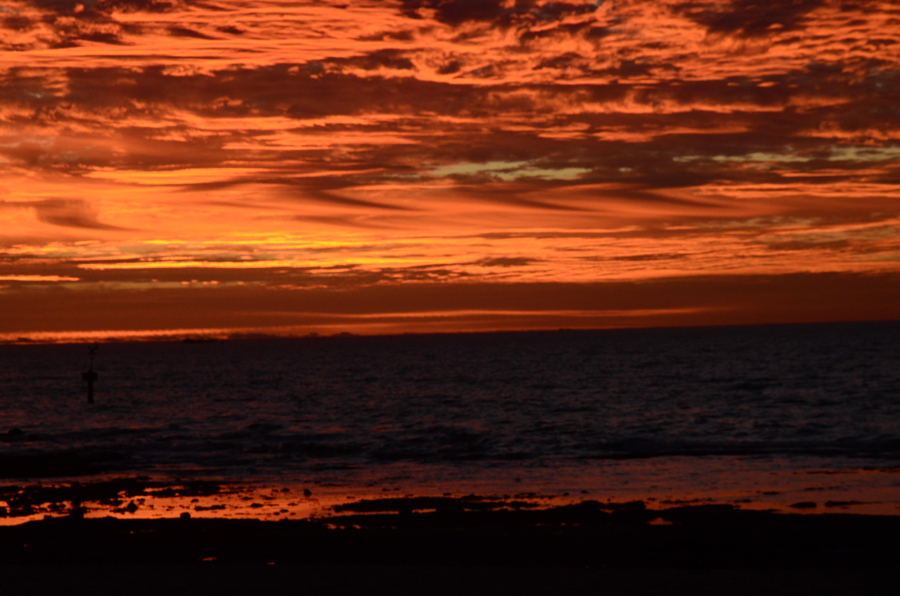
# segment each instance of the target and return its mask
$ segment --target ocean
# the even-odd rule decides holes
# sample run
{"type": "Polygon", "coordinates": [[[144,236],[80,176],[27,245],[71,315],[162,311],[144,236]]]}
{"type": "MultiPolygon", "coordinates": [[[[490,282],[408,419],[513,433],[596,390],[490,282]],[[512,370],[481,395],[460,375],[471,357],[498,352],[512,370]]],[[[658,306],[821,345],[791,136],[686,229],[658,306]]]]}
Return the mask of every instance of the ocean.
{"type": "MultiPolygon", "coordinates": [[[[89,366],[88,345],[0,345],[0,482],[17,488],[140,478],[161,484],[209,482],[243,489],[217,492],[215,506],[195,498],[156,508],[154,515],[174,515],[182,509],[234,516],[310,515],[345,499],[389,495],[487,495],[559,502],[569,499],[644,500],[648,505],[693,502],[725,503],[747,508],[900,514],[900,322],[879,323],[355,337],[260,338],[202,342],[101,343],[94,357],[96,403],[89,404],[82,374],[89,366]]],[[[152,501],[146,492],[139,504],[149,515],[152,501]]]]}

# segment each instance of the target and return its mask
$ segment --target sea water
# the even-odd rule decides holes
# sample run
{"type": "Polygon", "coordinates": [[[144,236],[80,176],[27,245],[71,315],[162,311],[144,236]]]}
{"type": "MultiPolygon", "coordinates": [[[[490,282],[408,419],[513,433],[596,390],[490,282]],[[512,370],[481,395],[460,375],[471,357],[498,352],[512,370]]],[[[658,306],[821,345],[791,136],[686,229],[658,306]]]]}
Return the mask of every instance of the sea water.
{"type": "Polygon", "coordinates": [[[19,484],[131,476],[312,489],[318,494],[521,494],[551,498],[647,499],[666,503],[700,500],[763,507],[788,507],[797,500],[821,508],[827,502],[852,510],[900,514],[900,323],[849,324],[351,337],[268,338],[204,342],[104,343],[95,352],[93,368],[98,374],[94,404],[88,404],[82,374],[90,366],[87,345],[0,345],[0,478],[19,484]]]}

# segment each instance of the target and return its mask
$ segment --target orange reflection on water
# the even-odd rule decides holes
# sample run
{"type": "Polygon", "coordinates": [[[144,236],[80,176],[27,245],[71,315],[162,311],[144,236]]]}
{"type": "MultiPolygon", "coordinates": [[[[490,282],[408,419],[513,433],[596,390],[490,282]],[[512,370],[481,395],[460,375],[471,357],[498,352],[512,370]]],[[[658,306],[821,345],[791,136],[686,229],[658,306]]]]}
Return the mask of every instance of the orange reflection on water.
{"type": "MultiPolygon", "coordinates": [[[[222,484],[208,494],[181,494],[164,485],[146,489],[135,495],[123,490],[117,497],[80,502],[80,515],[87,518],[115,517],[122,519],[202,518],[280,520],[285,519],[321,519],[340,514],[333,507],[355,501],[388,498],[482,496],[500,503],[513,500],[547,508],[590,500],[618,503],[640,500],[651,510],[694,505],[723,504],[742,509],[805,514],[844,513],[879,515],[900,515],[900,468],[866,469],[839,469],[797,465],[785,460],[724,457],[666,457],[523,469],[494,469],[487,477],[455,469],[436,471],[427,467],[393,466],[385,477],[335,483],[310,481],[305,483],[278,482],[222,484]]],[[[0,525],[14,525],[43,518],[70,515],[75,506],[71,501],[57,502],[34,499],[33,510],[9,508],[11,503],[0,500],[0,525]]],[[[41,487],[52,491],[54,484],[41,487]]]]}

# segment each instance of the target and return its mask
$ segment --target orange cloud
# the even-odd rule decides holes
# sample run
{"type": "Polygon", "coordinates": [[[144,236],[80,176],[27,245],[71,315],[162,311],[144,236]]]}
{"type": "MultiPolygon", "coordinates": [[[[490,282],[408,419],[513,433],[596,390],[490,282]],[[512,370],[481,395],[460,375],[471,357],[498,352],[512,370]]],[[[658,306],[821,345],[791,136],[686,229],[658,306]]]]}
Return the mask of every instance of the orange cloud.
{"type": "MultiPolygon", "coordinates": [[[[587,284],[772,275],[892,275],[900,269],[899,208],[900,9],[894,3],[821,1],[769,4],[741,0],[584,2],[423,0],[354,3],[220,0],[215,6],[172,0],[97,1],[13,0],[0,13],[0,219],[0,295],[45,291],[30,279],[46,281],[61,291],[124,292],[166,284],[221,279],[224,296],[240,283],[262,294],[312,286],[343,289],[390,285],[415,293],[415,284],[479,285],[549,283],[587,284]]],[[[616,317],[633,325],[662,319],[635,314],[587,318],[605,326],[616,317]]],[[[842,301],[827,317],[856,317],[854,300],[839,292],[842,301]]],[[[479,306],[496,323],[509,309],[503,292],[497,303],[479,306]]],[[[531,311],[509,318],[532,328],[541,318],[531,311]]],[[[392,308],[376,329],[386,330],[404,315],[392,308]]],[[[470,308],[464,326],[490,323],[470,308]]],[[[563,309],[544,303],[548,326],[563,309]]],[[[196,328],[187,315],[177,327],[196,328]]]]}

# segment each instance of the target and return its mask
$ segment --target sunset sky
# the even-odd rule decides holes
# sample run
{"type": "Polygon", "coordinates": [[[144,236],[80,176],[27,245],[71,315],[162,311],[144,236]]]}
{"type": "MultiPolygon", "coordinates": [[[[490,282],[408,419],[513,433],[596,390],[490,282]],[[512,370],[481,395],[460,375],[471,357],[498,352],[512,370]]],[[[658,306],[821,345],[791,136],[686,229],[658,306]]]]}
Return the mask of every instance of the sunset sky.
{"type": "Polygon", "coordinates": [[[374,333],[900,319],[900,3],[863,0],[725,1],[678,0],[581,2],[430,0],[317,2],[214,0],[3,0],[0,17],[0,339],[260,332],[285,334],[374,333]]]}

